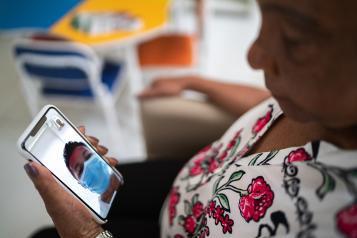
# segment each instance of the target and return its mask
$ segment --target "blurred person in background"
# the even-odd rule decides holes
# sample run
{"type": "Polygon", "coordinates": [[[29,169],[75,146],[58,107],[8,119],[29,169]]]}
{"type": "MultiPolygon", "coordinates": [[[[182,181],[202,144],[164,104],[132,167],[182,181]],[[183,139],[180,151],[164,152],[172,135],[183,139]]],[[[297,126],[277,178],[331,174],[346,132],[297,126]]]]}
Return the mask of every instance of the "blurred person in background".
{"type": "MultiPolygon", "coordinates": [[[[251,105],[261,102],[241,116],[222,137],[202,150],[181,168],[158,162],[153,166],[145,163],[132,165],[119,166],[127,182],[120,195],[108,224],[102,227],[94,221],[90,214],[55,181],[48,170],[36,163],[25,164],[25,169],[41,195],[60,236],[65,237],[96,237],[106,229],[112,231],[116,237],[159,237],[159,226],[149,214],[159,214],[160,208],[153,206],[159,202],[160,187],[172,183],[172,172],[178,172],[161,210],[160,223],[160,237],[315,237],[357,237],[357,81],[355,77],[357,70],[356,42],[357,38],[357,3],[353,1],[323,0],[258,0],[262,13],[262,26],[258,37],[251,47],[248,57],[251,65],[255,68],[264,70],[266,83],[272,97],[264,100],[270,93],[237,87],[235,91],[228,85],[213,83],[197,78],[187,80],[187,84],[164,86],[163,80],[160,87],[169,88],[156,95],[171,95],[188,88],[205,92],[213,102],[226,102],[226,108],[242,107],[243,112],[251,105]]],[[[140,96],[146,98],[155,95],[155,84],[140,96]]],[[[54,230],[46,230],[43,234],[53,234],[54,230]]]]}

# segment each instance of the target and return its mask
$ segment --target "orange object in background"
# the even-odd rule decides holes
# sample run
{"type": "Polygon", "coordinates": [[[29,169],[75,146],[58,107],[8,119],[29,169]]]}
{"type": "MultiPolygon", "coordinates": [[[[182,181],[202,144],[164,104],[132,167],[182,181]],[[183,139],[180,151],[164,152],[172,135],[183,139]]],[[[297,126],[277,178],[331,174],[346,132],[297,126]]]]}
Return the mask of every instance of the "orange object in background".
{"type": "Polygon", "coordinates": [[[185,67],[193,65],[195,62],[195,45],[196,39],[193,35],[173,34],[169,34],[171,35],[161,36],[147,42],[140,44],[138,48],[139,60],[141,66],[144,67],[177,66],[185,66],[185,67]]]}

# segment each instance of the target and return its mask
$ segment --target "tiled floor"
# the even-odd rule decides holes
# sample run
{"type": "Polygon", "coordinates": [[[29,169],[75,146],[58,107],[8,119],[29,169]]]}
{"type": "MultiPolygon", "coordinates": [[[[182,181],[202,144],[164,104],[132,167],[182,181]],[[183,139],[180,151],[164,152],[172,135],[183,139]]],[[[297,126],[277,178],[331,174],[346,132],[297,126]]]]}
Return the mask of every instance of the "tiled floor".
{"type": "MultiPolygon", "coordinates": [[[[2,191],[0,195],[0,237],[13,238],[26,237],[37,228],[51,223],[39,196],[26,176],[22,167],[25,162],[17,153],[16,144],[17,138],[30,120],[30,116],[24,100],[10,55],[10,39],[0,38],[0,148],[3,153],[1,160],[0,173],[0,187],[2,191]]],[[[208,34],[207,66],[204,74],[214,78],[218,78],[229,81],[262,85],[262,76],[260,72],[253,72],[248,66],[245,57],[248,46],[255,36],[259,23],[259,18],[256,8],[252,13],[244,17],[233,15],[228,16],[218,15],[212,19],[208,34]]],[[[79,112],[69,108],[63,108],[64,112],[72,119],[74,123],[79,125],[83,124],[87,125],[89,132],[103,139],[104,143],[108,141],[102,129],[103,120],[94,109],[87,107],[79,112]]],[[[124,153],[125,162],[129,162],[144,155],[143,147],[132,136],[130,132],[126,132],[126,137],[132,141],[132,145],[128,147],[124,153]]],[[[118,111],[119,117],[125,115],[125,98],[118,102],[118,111]]],[[[109,145],[113,154],[116,155],[115,145],[109,145]]]]}

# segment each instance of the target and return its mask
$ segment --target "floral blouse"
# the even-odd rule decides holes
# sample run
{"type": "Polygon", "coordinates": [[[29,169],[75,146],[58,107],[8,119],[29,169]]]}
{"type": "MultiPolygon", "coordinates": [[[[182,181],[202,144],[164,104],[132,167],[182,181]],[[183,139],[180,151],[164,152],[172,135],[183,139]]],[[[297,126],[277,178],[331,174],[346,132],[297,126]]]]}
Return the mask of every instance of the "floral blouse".
{"type": "Polygon", "coordinates": [[[225,133],[221,139],[203,149],[188,162],[179,173],[166,200],[161,213],[161,238],[206,237],[241,237],[245,238],[266,237],[357,237],[357,151],[340,149],[324,141],[317,141],[308,143],[304,146],[294,147],[244,156],[250,149],[264,134],[282,113],[278,103],[273,99],[269,99],[244,115],[225,133]]]}

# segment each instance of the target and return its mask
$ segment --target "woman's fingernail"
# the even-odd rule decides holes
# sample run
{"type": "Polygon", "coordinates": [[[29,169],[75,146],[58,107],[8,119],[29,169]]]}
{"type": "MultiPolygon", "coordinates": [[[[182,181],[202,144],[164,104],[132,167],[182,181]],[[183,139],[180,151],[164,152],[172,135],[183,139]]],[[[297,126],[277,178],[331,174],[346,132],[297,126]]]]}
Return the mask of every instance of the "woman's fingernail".
{"type": "Polygon", "coordinates": [[[109,149],[101,145],[98,145],[98,148],[105,151],[109,151],[107,150],[109,149]]]}
{"type": "Polygon", "coordinates": [[[25,164],[24,167],[24,168],[26,172],[30,177],[35,177],[39,175],[37,174],[39,174],[37,169],[34,167],[30,165],[32,164],[27,163],[29,164],[25,164]]]}
{"type": "Polygon", "coordinates": [[[108,161],[112,162],[110,163],[115,166],[118,165],[119,161],[118,163],[118,160],[112,157],[108,159],[110,160],[108,161]]]}
{"type": "Polygon", "coordinates": [[[83,125],[79,126],[78,125],[78,130],[83,130],[85,133],[85,126],[81,126],[83,125]]]}
{"type": "Polygon", "coordinates": [[[88,138],[96,142],[96,143],[99,142],[99,139],[93,136],[88,136],[88,138]]]}

